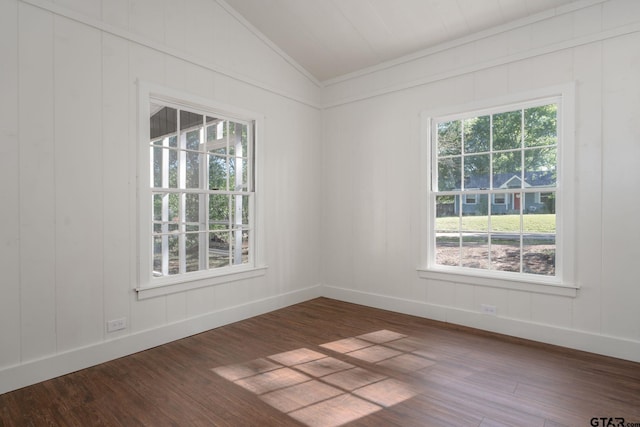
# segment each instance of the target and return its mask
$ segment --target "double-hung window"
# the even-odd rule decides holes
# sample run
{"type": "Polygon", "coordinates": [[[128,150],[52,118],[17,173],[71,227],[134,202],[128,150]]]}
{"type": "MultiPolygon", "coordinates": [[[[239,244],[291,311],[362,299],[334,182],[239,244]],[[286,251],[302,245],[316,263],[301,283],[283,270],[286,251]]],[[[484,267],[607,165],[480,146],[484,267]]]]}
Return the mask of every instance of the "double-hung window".
{"type": "Polygon", "coordinates": [[[571,285],[572,232],[571,157],[571,137],[567,127],[571,122],[566,90],[557,94],[467,110],[450,114],[425,116],[427,166],[427,232],[422,236],[427,239],[425,272],[450,273],[456,275],[456,280],[466,276],[559,285],[571,285]]]}
{"type": "Polygon", "coordinates": [[[140,155],[139,197],[140,201],[140,290],[179,284],[199,282],[198,287],[218,283],[210,279],[249,271],[256,266],[256,209],[255,138],[256,120],[244,114],[236,114],[194,101],[189,97],[166,96],[161,93],[143,92],[140,124],[143,128],[140,155]]]}

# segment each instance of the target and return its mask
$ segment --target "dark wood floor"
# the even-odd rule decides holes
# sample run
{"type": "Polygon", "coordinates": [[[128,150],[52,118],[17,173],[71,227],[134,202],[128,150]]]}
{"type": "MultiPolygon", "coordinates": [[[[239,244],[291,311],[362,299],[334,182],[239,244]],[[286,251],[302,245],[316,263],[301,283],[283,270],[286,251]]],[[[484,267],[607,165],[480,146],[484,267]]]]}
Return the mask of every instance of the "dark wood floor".
{"type": "Polygon", "coordinates": [[[500,336],[405,315],[320,298],[214,330],[0,396],[0,426],[304,426],[457,426],[594,426],[593,417],[609,419],[624,418],[624,425],[640,426],[640,364],[500,336]]]}

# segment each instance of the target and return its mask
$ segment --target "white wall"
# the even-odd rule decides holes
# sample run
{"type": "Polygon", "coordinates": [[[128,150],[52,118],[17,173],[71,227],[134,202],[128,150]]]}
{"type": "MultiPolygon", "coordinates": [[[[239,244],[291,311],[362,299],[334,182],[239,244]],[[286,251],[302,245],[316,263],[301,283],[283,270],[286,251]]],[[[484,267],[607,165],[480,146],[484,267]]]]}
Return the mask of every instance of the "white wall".
{"type": "Polygon", "coordinates": [[[0,215],[0,393],[21,386],[315,296],[319,291],[319,223],[320,161],[321,112],[318,107],[319,87],[248,29],[221,4],[212,0],[159,1],[151,0],[66,0],[62,1],[2,0],[0,6],[0,179],[2,183],[0,215]],[[262,277],[140,301],[135,297],[136,193],[137,78],[264,114],[264,195],[267,274],[262,277]],[[127,317],[128,329],[107,334],[106,320],[127,317]]]}
{"type": "Polygon", "coordinates": [[[585,0],[583,8],[562,8],[553,14],[464,43],[454,43],[421,58],[319,87],[215,0],[156,1],[139,0],[1,0],[0,9],[0,195],[0,393],[289,304],[322,295],[640,361],[640,289],[631,268],[640,257],[637,189],[639,185],[640,132],[637,125],[640,109],[640,3],[634,0],[585,0]],[[575,81],[577,94],[576,179],[577,277],[581,288],[575,298],[418,279],[416,269],[420,264],[420,111],[575,81]],[[267,275],[258,278],[140,301],[135,296],[136,201],[135,178],[137,78],[265,114],[265,217],[267,275]],[[127,330],[106,334],[105,321],[123,316],[129,320],[127,330]],[[479,314],[480,303],[498,306],[497,318],[479,314]]]}
{"type": "Polygon", "coordinates": [[[640,2],[633,0],[583,1],[580,8],[560,8],[556,14],[461,43],[414,60],[336,81],[324,89],[324,113],[323,176],[323,279],[327,296],[634,360],[640,361],[640,286],[633,266],[640,257],[640,229],[637,224],[640,201],[637,196],[640,185],[640,126],[640,2]],[[424,263],[420,258],[420,112],[562,84],[576,82],[576,206],[576,274],[580,289],[575,298],[418,278],[416,268],[424,263]],[[481,303],[498,306],[498,317],[479,314],[481,303]]]}

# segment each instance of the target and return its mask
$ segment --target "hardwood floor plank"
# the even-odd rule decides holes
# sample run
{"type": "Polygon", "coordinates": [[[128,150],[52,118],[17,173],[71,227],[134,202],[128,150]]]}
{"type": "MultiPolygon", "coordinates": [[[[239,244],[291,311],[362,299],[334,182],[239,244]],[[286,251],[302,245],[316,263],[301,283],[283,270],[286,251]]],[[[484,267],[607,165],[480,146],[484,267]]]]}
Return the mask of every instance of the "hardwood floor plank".
{"type": "Polygon", "coordinates": [[[625,417],[627,422],[640,422],[640,364],[533,342],[323,298],[319,298],[213,330],[19,390],[0,395],[0,427],[11,426],[299,426],[388,426],[560,427],[589,425],[591,417],[625,417]]]}

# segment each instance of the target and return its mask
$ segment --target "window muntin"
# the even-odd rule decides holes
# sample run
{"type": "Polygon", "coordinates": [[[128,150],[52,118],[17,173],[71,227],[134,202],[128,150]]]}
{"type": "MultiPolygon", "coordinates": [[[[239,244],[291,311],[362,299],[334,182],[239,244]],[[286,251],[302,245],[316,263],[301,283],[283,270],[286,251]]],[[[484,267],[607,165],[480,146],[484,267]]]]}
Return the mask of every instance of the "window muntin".
{"type": "Polygon", "coordinates": [[[197,108],[172,102],[159,98],[150,98],[148,128],[149,177],[144,197],[150,197],[150,226],[149,241],[150,261],[144,268],[149,268],[147,287],[188,279],[195,273],[218,274],[254,264],[254,206],[255,202],[254,179],[254,122],[218,114],[214,111],[201,111],[197,108]]]}
{"type": "Polygon", "coordinates": [[[429,266],[515,273],[551,277],[556,276],[556,213],[559,125],[558,121],[559,97],[487,111],[431,119],[431,170],[430,205],[436,209],[431,233],[433,253],[429,257],[429,266]]]}

